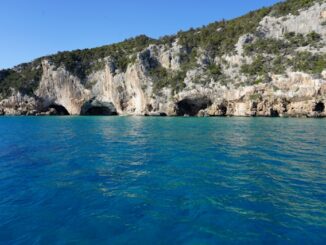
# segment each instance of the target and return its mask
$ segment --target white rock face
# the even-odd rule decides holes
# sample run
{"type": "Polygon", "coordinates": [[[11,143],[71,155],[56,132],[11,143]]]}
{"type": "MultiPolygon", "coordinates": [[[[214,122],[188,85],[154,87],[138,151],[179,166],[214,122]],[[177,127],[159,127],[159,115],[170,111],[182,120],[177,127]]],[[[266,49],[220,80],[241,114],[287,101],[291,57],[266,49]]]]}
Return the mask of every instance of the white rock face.
{"type": "MultiPolygon", "coordinates": [[[[162,91],[162,96],[155,96],[152,92],[153,88],[151,79],[146,74],[146,59],[142,60],[140,55],[135,64],[129,65],[126,72],[115,73],[114,66],[108,58],[104,67],[105,68],[90,75],[87,79],[86,84],[92,84],[91,88],[87,89],[80,80],[61,67],[57,68],[52,65],[46,60],[42,61],[43,75],[38,89],[36,95],[42,99],[42,103],[44,108],[54,104],[62,106],[66,108],[70,115],[79,115],[82,107],[84,103],[93,98],[103,102],[112,102],[120,115],[143,115],[147,113],[164,111],[170,115],[174,104],[167,101],[169,96],[170,90],[162,91]]],[[[156,48],[152,46],[150,49],[156,48]]]]}
{"type": "Polygon", "coordinates": [[[13,95],[8,98],[1,101],[0,102],[0,115],[34,115],[37,113],[37,109],[40,108],[38,103],[36,99],[32,97],[25,95],[23,95],[20,93],[13,92],[13,95]]]}
{"type": "MultiPolygon", "coordinates": [[[[140,60],[129,67],[125,73],[113,74],[109,62],[103,69],[89,76],[89,81],[96,81],[91,90],[85,88],[78,78],[74,77],[62,68],[56,69],[46,61],[43,62],[44,73],[36,96],[42,97],[42,103],[37,103],[35,99],[18,94],[2,101],[0,105],[6,108],[4,114],[26,114],[28,110],[34,110],[38,107],[46,107],[53,104],[64,106],[71,115],[79,115],[83,104],[92,98],[104,102],[113,103],[119,115],[151,115],[163,113],[167,115],[176,115],[176,103],[186,98],[208,98],[212,104],[200,111],[206,115],[254,116],[252,115],[271,116],[271,110],[275,110],[278,115],[289,116],[314,116],[314,107],[318,102],[326,103],[326,79],[315,79],[307,74],[292,71],[285,76],[273,76],[273,80],[269,83],[250,86],[228,88],[217,84],[192,88],[193,84],[189,82],[186,88],[173,96],[171,96],[171,90],[165,89],[159,95],[153,94],[153,83],[146,73],[146,69],[140,60]],[[27,104],[28,108],[20,107],[17,113],[17,104],[27,104]],[[226,107],[224,111],[220,107],[226,107]]],[[[317,116],[326,115],[324,109],[317,116]]]]}
{"type": "Polygon", "coordinates": [[[180,69],[180,52],[181,54],[183,48],[176,42],[174,42],[171,48],[162,45],[158,47],[154,46],[152,47],[156,47],[154,50],[156,49],[156,53],[158,60],[164,68],[173,70],[177,70],[180,69]]]}
{"type": "Polygon", "coordinates": [[[107,63],[104,70],[97,71],[96,73],[90,75],[88,79],[96,82],[91,91],[92,97],[96,97],[103,101],[112,102],[120,115],[142,115],[151,111],[150,108],[155,111],[159,111],[161,106],[167,102],[162,100],[164,97],[157,98],[157,100],[153,99],[152,90],[152,81],[146,74],[146,61],[138,59],[136,63],[127,67],[126,73],[121,73],[115,74],[112,68],[112,64],[107,63]]]}
{"type": "Polygon", "coordinates": [[[64,106],[72,116],[80,113],[81,106],[85,100],[89,99],[91,95],[89,91],[82,85],[80,81],[77,77],[73,76],[62,67],[57,68],[52,65],[45,59],[42,63],[43,71],[43,75],[38,89],[35,94],[40,97],[44,100],[44,107],[48,106],[52,104],[56,104],[64,106]]]}
{"type": "Polygon", "coordinates": [[[305,11],[301,11],[299,15],[288,15],[284,17],[280,17],[278,18],[270,16],[266,16],[260,23],[260,27],[258,30],[263,33],[264,33],[266,37],[277,38],[282,38],[282,35],[287,32],[293,32],[297,33],[306,34],[313,32],[313,31],[318,33],[325,37],[326,33],[326,28],[321,24],[326,21],[326,3],[321,4],[317,3],[305,11]]]}

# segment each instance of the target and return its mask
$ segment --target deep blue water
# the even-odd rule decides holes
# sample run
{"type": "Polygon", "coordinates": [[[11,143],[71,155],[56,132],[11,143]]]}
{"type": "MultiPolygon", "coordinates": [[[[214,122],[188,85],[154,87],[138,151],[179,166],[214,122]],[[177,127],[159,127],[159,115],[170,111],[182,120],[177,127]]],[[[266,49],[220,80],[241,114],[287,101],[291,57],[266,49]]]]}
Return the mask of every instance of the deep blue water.
{"type": "Polygon", "coordinates": [[[197,244],[260,243],[321,244],[326,242],[326,120],[310,119],[230,118],[156,118],[134,117],[0,117],[0,244],[197,244]]]}

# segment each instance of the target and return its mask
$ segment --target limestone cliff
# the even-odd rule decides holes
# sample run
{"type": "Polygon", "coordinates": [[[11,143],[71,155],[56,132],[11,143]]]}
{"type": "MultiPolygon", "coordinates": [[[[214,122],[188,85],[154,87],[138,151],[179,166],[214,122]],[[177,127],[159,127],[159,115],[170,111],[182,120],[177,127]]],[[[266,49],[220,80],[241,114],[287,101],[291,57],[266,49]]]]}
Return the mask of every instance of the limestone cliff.
{"type": "MultiPolygon", "coordinates": [[[[95,57],[85,66],[82,59],[73,60],[73,66],[62,61],[58,62],[54,56],[40,58],[38,63],[27,67],[34,76],[26,80],[27,75],[21,76],[22,85],[28,81],[34,85],[32,91],[11,86],[8,93],[2,90],[0,105],[0,114],[9,115],[117,115],[184,116],[279,116],[326,117],[325,105],[326,101],[326,5],[325,1],[310,1],[311,3],[298,9],[297,13],[275,14],[278,6],[259,12],[259,22],[252,24],[250,31],[235,35],[230,44],[220,36],[229,35],[229,28],[237,22],[216,23],[204,29],[193,30],[156,41],[151,41],[139,50],[132,47],[131,52],[124,54],[127,60],[126,65],[121,65],[120,56],[108,55],[104,57],[95,57]],[[217,47],[198,43],[190,45],[190,41],[197,40],[195,35],[201,35],[208,30],[213,31],[212,37],[219,41],[217,47]],[[36,74],[40,74],[39,78],[35,80],[36,74]]],[[[19,66],[11,71],[0,71],[0,85],[5,84],[13,73],[25,74],[26,66],[19,66]]]]}

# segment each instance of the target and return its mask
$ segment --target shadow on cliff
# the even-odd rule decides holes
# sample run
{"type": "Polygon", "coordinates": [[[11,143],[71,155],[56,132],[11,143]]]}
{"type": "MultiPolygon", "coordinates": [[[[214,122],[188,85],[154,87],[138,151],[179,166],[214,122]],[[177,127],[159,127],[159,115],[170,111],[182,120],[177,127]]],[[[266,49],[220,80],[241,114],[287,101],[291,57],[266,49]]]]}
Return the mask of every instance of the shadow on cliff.
{"type": "Polygon", "coordinates": [[[200,110],[206,109],[207,108],[212,105],[212,103],[210,99],[206,97],[197,97],[195,98],[186,98],[176,103],[176,112],[177,116],[196,116],[200,110]]]}
{"type": "Polygon", "coordinates": [[[113,103],[109,102],[104,102],[93,98],[93,99],[90,100],[84,103],[81,109],[80,115],[97,116],[111,116],[118,115],[117,111],[113,103]]]}
{"type": "Polygon", "coordinates": [[[47,111],[49,111],[50,115],[52,115],[65,116],[70,115],[68,111],[64,106],[56,104],[52,104],[48,106],[47,111]]]}

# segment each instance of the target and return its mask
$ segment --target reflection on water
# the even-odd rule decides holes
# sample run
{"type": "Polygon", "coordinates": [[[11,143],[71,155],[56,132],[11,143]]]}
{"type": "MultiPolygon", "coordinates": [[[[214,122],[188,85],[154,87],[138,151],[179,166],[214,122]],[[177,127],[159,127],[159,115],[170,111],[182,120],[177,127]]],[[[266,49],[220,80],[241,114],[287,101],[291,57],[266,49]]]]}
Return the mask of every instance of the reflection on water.
{"type": "Polygon", "coordinates": [[[189,243],[196,244],[236,243],[324,243],[326,239],[326,125],[324,120],[245,118],[172,118],[110,117],[12,118],[2,117],[0,121],[0,243],[55,243],[152,244],[158,242],[164,244],[189,243]]]}

